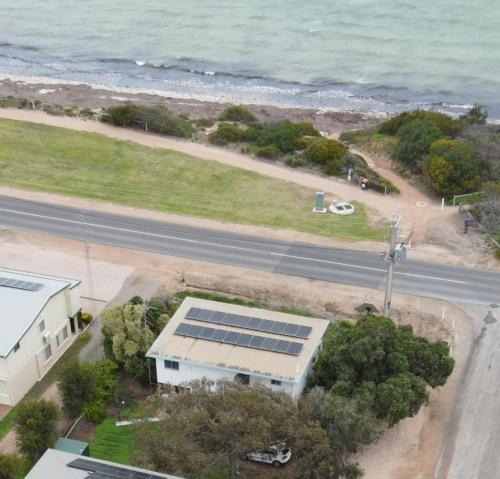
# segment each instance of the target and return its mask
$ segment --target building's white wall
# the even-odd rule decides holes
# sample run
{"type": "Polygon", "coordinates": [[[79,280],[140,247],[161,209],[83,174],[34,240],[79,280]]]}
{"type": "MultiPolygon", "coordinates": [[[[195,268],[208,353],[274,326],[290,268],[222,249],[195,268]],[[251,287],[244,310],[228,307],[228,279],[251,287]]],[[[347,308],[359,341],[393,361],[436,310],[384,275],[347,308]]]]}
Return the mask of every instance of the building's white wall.
{"type": "MultiPolygon", "coordinates": [[[[20,347],[16,352],[12,351],[5,360],[4,370],[6,369],[4,376],[8,378],[11,397],[7,399],[0,395],[0,404],[14,405],[26,394],[36,381],[43,377],[74,340],[76,335],[71,333],[70,322],[69,318],[75,311],[64,290],[50,299],[30,328],[20,340],[20,347]],[[43,341],[42,334],[50,330],[50,342],[52,350],[52,356],[46,361],[44,354],[44,350],[47,345],[43,341]],[[56,336],[65,325],[67,329],[67,339],[57,347],[56,336]],[[43,319],[45,323],[45,330],[41,333],[39,325],[43,319]]],[[[78,292],[78,286],[73,288],[78,292]]]]}
{"type": "MultiPolygon", "coordinates": [[[[179,360],[179,370],[164,368],[164,359],[156,359],[156,367],[158,384],[168,384],[176,386],[183,386],[184,384],[193,380],[198,380],[205,378],[215,382],[222,379],[233,380],[238,373],[220,368],[181,362],[179,360]]],[[[294,393],[294,382],[282,381],[281,386],[271,384],[271,378],[256,376],[249,374],[250,378],[250,384],[261,384],[276,391],[285,391],[293,397],[297,397],[294,393]]]]}

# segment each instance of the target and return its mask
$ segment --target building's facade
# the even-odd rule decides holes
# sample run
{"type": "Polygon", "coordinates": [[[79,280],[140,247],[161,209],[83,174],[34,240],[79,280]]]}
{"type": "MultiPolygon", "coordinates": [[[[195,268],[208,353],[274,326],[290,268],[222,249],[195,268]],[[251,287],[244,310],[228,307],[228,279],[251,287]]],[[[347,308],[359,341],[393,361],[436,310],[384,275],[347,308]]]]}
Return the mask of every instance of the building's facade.
{"type": "Polygon", "coordinates": [[[44,376],[74,340],[78,332],[77,315],[80,310],[79,281],[7,269],[0,269],[0,404],[12,406],[18,403],[34,384],[44,376]]]}
{"type": "Polygon", "coordinates": [[[83,457],[79,455],[58,450],[48,449],[27,475],[25,479],[101,479],[105,478],[122,479],[142,478],[145,479],[183,479],[176,477],[159,473],[98,459],[83,457]]]}
{"type": "Polygon", "coordinates": [[[295,399],[302,393],[307,379],[322,344],[322,339],[328,325],[328,320],[306,317],[193,298],[186,298],[148,352],[147,356],[155,360],[158,383],[182,387],[192,380],[207,379],[212,381],[236,379],[248,384],[262,384],[274,390],[285,391],[295,399]]]}

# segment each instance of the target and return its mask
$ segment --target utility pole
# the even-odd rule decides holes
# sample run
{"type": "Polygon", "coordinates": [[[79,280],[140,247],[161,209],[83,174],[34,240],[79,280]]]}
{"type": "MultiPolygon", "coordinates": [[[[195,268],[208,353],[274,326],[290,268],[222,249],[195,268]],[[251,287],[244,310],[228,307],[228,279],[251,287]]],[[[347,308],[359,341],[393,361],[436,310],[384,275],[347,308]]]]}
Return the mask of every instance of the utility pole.
{"type": "Polygon", "coordinates": [[[385,317],[388,317],[391,305],[392,289],[394,266],[396,259],[396,246],[398,235],[398,231],[400,219],[400,216],[397,216],[393,221],[391,225],[391,233],[390,248],[385,258],[388,264],[385,293],[384,305],[384,309],[383,313],[385,317]]]}

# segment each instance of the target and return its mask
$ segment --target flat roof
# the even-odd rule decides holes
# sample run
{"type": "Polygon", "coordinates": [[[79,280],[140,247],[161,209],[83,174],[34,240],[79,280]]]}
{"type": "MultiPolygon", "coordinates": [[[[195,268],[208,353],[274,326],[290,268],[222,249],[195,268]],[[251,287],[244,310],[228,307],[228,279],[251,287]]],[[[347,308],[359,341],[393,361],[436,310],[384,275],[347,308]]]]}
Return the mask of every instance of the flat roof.
{"type": "Polygon", "coordinates": [[[177,477],[120,464],[98,459],[86,457],[62,451],[52,449],[48,449],[31,470],[26,477],[26,479],[83,479],[92,478],[92,471],[68,466],[73,461],[80,459],[86,461],[91,461],[95,463],[118,467],[126,470],[152,474],[156,477],[171,479],[182,479],[177,477]]]}
{"type": "Polygon", "coordinates": [[[52,296],[66,288],[73,288],[81,282],[76,280],[43,275],[39,274],[19,271],[10,269],[0,268],[0,278],[18,281],[20,286],[24,283],[34,283],[36,288],[32,290],[0,285],[0,357],[6,357],[31,326],[52,296]]]}
{"type": "Polygon", "coordinates": [[[329,322],[323,319],[301,316],[190,297],[186,297],[166,326],[148,351],[147,356],[153,358],[161,358],[187,362],[262,376],[295,382],[307,367],[325,332],[329,322]],[[302,344],[299,355],[294,355],[208,340],[177,335],[175,331],[181,323],[220,329],[269,338],[289,341],[302,344]],[[307,338],[291,337],[260,330],[250,330],[244,327],[230,326],[226,324],[206,323],[186,318],[191,308],[199,308],[231,314],[246,316],[279,322],[290,323],[311,328],[307,338]]]}

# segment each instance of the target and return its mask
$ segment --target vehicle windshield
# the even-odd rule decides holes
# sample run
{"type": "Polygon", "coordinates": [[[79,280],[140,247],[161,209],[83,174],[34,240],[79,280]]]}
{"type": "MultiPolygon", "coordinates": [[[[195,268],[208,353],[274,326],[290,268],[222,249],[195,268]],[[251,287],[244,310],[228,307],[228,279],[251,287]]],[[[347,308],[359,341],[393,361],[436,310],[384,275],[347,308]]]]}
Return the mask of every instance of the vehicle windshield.
{"type": "Polygon", "coordinates": [[[350,205],[345,205],[344,208],[347,209],[351,209],[354,208],[350,205]]]}
{"type": "Polygon", "coordinates": [[[337,206],[336,209],[342,211],[340,210],[344,210],[344,207],[342,206],[337,206]]]}

